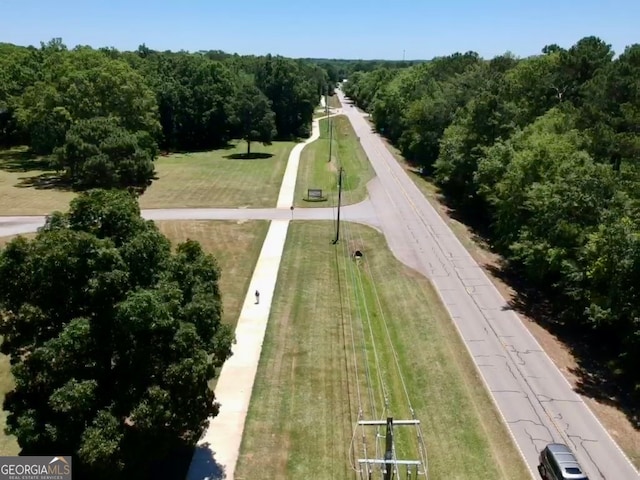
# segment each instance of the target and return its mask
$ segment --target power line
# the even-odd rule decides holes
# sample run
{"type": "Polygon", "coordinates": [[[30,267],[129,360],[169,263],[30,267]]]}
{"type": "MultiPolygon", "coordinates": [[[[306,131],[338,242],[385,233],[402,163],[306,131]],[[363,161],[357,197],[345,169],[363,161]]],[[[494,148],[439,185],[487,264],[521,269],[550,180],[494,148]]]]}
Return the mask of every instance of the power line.
{"type": "MultiPolygon", "coordinates": [[[[401,382],[412,419],[405,421],[395,421],[389,414],[389,400],[382,375],[382,371],[378,359],[375,336],[373,332],[362,276],[359,268],[352,266],[352,270],[357,271],[356,280],[362,293],[363,303],[368,321],[370,337],[380,381],[380,388],[384,397],[387,432],[385,436],[385,441],[384,459],[382,459],[376,443],[376,460],[369,460],[365,445],[363,449],[364,459],[359,460],[360,464],[364,466],[370,475],[370,468],[377,466],[382,467],[385,478],[391,478],[392,470],[398,476],[398,465],[405,465],[408,471],[411,466],[415,467],[416,474],[428,475],[427,453],[419,421],[416,417],[400,364],[398,355],[392,340],[385,314],[372,270],[366,258],[364,258],[364,266],[372,285],[372,289],[376,299],[376,304],[385,329],[388,344],[394,359],[397,374],[401,382]],[[393,430],[395,425],[415,425],[417,436],[419,460],[398,461],[396,454],[393,430]],[[424,471],[419,471],[421,466],[424,471]]],[[[373,421],[361,421],[357,423],[362,426],[369,425],[376,425],[379,430],[382,420],[373,421]]],[[[347,221],[344,227],[347,238],[352,238],[351,228],[347,221]]],[[[358,233],[360,244],[365,245],[362,235],[358,233]]],[[[365,362],[369,361],[365,351],[365,362]]],[[[378,430],[376,440],[381,437],[378,430]]],[[[346,191],[351,192],[347,184],[346,191]]]]}

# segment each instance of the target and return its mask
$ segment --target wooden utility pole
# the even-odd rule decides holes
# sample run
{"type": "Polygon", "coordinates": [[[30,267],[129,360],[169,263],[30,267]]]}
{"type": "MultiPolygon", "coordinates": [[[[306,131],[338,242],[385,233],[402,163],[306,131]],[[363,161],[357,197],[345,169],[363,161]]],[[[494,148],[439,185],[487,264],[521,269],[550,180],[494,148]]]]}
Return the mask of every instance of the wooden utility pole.
{"type": "Polygon", "coordinates": [[[400,460],[395,458],[394,427],[401,426],[416,426],[420,424],[420,420],[394,420],[391,416],[385,420],[361,420],[357,422],[358,427],[363,426],[375,426],[377,427],[386,425],[385,446],[383,458],[358,458],[357,461],[360,467],[360,475],[363,480],[368,480],[373,478],[372,473],[378,469],[382,475],[382,480],[390,480],[399,479],[400,471],[404,467],[407,478],[412,478],[412,472],[415,476],[416,480],[420,477],[427,478],[426,465],[420,460],[406,459],[400,460]]]}
{"type": "Polygon", "coordinates": [[[337,219],[336,232],[336,236],[333,242],[334,245],[339,241],[340,221],[341,198],[343,170],[341,166],[339,169],[338,190],[338,202],[337,219]]]}

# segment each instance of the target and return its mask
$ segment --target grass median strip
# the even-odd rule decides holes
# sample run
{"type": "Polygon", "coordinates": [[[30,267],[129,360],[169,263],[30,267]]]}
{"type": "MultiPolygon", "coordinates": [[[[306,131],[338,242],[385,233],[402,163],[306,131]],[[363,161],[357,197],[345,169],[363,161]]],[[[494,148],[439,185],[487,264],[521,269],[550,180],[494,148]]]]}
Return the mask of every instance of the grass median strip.
{"type": "MultiPolygon", "coordinates": [[[[372,405],[378,404],[377,415],[382,415],[373,347],[375,343],[383,380],[388,390],[392,414],[397,418],[409,415],[403,387],[397,374],[383,319],[387,325],[417,418],[421,420],[428,451],[430,478],[449,478],[452,471],[459,480],[527,478],[528,474],[453,325],[430,283],[422,276],[400,264],[387,248],[383,237],[371,228],[345,223],[343,240],[336,246],[331,245],[332,229],[330,222],[293,222],[290,228],[246,425],[236,478],[311,478],[318,479],[351,478],[348,453],[359,405],[357,387],[361,390],[363,414],[372,418],[372,405]],[[364,357],[372,371],[372,401],[368,400],[364,357]],[[365,263],[356,264],[351,255],[356,247],[365,254],[365,263]],[[356,346],[357,379],[355,373],[351,340],[356,346]],[[370,323],[374,341],[370,340],[367,326],[358,325],[360,321],[370,323]],[[361,281],[353,282],[354,271],[361,281]]],[[[409,437],[402,433],[398,438],[399,453],[411,455],[414,448],[409,437]]]]}
{"type": "Polygon", "coordinates": [[[344,169],[343,178],[343,194],[342,201],[343,205],[356,203],[365,199],[366,195],[366,183],[374,176],[374,172],[349,121],[344,115],[331,117],[332,132],[331,161],[329,161],[329,119],[320,120],[320,138],[304,148],[301,155],[294,200],[294,205],[298,207],[325,207],[337,205],[338,183],[338,170],[340,166],[344,169]],[[326,201],[305,201],[309,189],[321,189],[326,201]]]}

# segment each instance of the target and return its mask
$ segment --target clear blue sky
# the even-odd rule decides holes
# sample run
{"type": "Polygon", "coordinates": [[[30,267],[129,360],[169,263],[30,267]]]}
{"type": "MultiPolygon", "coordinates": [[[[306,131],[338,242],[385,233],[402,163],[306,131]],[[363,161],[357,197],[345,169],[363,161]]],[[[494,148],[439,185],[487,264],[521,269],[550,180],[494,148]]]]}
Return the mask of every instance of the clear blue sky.
{"type": "Polygon", "coordinates": [[[156,50],[221,50],[243,54],[278,54],[294,57],[370,58],[401,59],[405,49],[407,59],[426,59],[459,51],[473,50],[488,58],[509,50],[520,57],[538,53],[544,45],[554,43],[567,48],[584,36],[595,35],[609,42],[618,54],[629,44],[640,43],[640,0],[351,0],[321,1],[291,0],[195,0],[173,1],[106,0],[98,2],[90,0],[0,0],[0,41],[29,46],[59,36],[70,47],[80,44],[98,47],[109,46],[124,50],[136,49],[142,43],[156,50]]]}

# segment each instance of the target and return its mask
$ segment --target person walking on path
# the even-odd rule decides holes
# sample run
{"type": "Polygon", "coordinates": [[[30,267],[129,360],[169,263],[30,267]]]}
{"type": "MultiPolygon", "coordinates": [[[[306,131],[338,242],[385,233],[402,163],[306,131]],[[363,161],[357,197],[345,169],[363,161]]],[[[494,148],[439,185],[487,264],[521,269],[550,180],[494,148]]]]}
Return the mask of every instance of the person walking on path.
{"type": "Polygon", "coordinates": [[[254,303],[259,304],[259,298],[260,294],[258,290],[255,291],[256,302],[254,303]]]}

